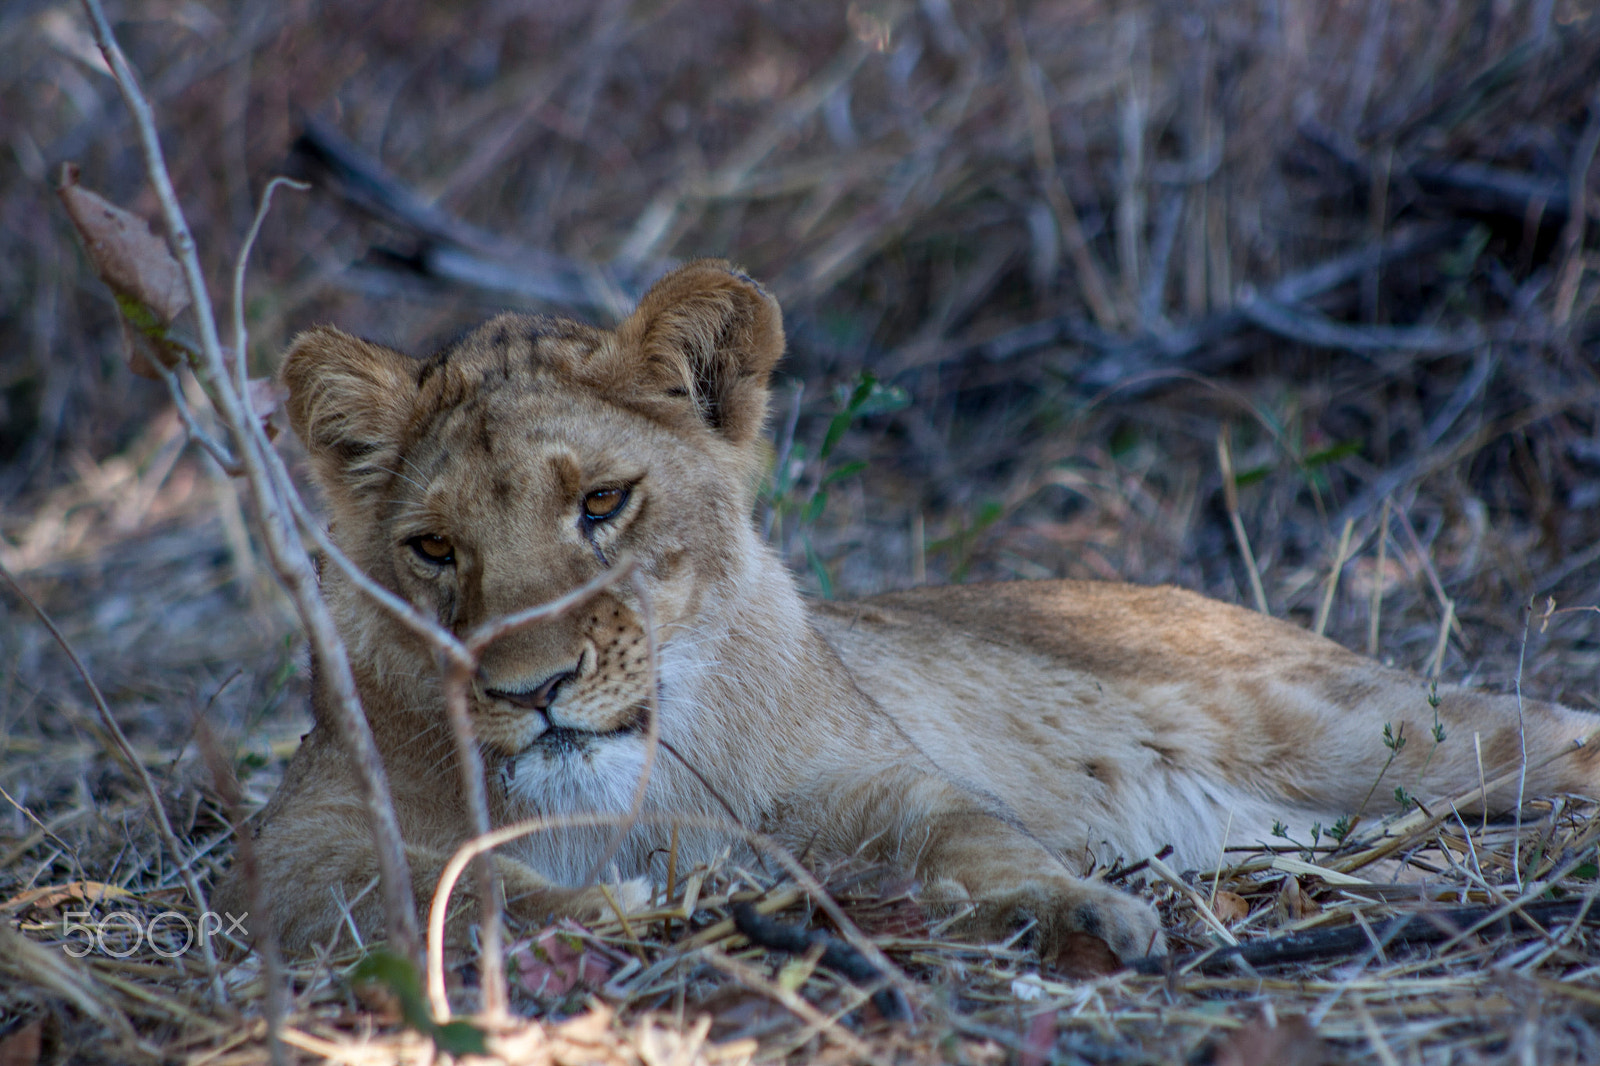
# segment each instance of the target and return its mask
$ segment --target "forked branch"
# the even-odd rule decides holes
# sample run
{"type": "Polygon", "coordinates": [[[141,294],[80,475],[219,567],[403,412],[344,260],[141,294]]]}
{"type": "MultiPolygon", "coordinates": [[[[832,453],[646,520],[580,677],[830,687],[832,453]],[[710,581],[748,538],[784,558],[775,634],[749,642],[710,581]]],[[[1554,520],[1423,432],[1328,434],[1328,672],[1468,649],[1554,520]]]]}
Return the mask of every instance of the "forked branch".
{"type": "MultiPolygon", "coordinates": [[[[152,111],[114,36],[99,0],[83,0],[96,40],[136,126],[148,176],[156,192],[170,242],[186,282],[198,326],[200,351],[190,364],[226,426],[257,517],[257,524],[271,565],[296,607],[319,665],[334,697],[330,707],[338,730],[351,754],[359,788],[372,825],[388,934],[396,951],[415,961],[420,948],[410,874],[384,770],[361,706],[345,649],[319,589],[314,567],[297,535],[292,511],[275,485],[248,395],[231,380],[195,243],[174,190],[159,141],[152,111]]],[[[234,357],[243,362],[243,348],[234,357]]]]}

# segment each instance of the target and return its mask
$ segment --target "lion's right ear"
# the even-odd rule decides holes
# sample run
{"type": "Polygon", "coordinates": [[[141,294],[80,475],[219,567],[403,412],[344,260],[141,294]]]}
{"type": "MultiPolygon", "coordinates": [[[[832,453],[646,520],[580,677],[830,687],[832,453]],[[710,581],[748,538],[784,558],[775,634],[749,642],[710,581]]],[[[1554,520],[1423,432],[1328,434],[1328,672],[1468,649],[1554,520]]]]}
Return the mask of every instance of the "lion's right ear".
{"type": "Polygon", "coordinates": [[[411,416],[418,387],[415,376],[416,362],[405,354],[355,337],[331,327],[317,327],[296,336],[284,359],[281,375],[288,392],[287,409],[293,429],[308,450],[322,485],[330,492],[356,495],[383,484],[396,464],[403,434],[411,416]]]}

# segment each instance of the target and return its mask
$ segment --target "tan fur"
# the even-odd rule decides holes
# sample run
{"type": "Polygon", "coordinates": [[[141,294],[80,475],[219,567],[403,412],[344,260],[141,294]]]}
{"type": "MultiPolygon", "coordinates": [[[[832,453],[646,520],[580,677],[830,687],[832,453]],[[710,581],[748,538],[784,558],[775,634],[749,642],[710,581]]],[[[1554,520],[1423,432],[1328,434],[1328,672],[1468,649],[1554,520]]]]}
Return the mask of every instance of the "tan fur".
{"type": "MultiPolygon", "coordinates": [[[[1035,919],[1044,950],[1075,929],[1100,935],[1123,959],[1163,950],[1158,920],[1146,904],[1081,876],[1091,863],[1138,859],[1172,843],[1180,867],[1215,861],[1223,844],[1267,840],[1274,819],[1304,829],[1356,811],[1384,763],[1383,724],[1402,728],[1409,742],[1384,779],[1425,799],[1460,792],[1478,780],[1474,733],[1491,778],[1519,759],[1517,701],[1455,689],[1441,690],[1446,741],[1433,753],[1425,685],[1284,623],[1174,589],[1067,581],[917,589],[851,604],[807,604],[750,523],[770,371],[783,351],[781,314],[761,287],[719,262],[699,262],[666,276],[614,333],[556,319],[503,315],[424,362],[325,328],[297,337],[283,368],[293,425],[310,452],[340,546],[375,579],[457,631],[561,595],[631,552],[657,628],[661,753],[646,791],[646,811],[736,818],[814,857],[854,854],[897,865],[923,881],[931,898],[977,901],[974,931],[991,935],[1035,919]],[[597,524],[582,517],[588,493],[626,487],[623,509],[597,524]],[[413,545],[419,536],[446,537],[454,563],[430,564],[413,545]]],[[[634,585],[622,581],[566,617],[512,634],[487,650],[471,699],[498,823],[547,814],[626,811],[644,758],[650,675],[643,606],[634,585]],[[541,711],[536,693],[563,674],[541,711]]],[[[444,860],[469,835],[432,653],[330,565],[324,579],[394,791],[420,900],[427,901],[444,860]]],[[[257,855],[287,946],[300,951],[333,935],[345,909],[369,932],[380,925],[369,833],[318,689],[318,719],[258,827],[257,855]]],[[[598,893],[583,882],[608,847],[610,829],[538,833],[496,855],[513,911],[531,917],[598,910],[598,893]]],[[[1536,759],[1582,738],[1600,719],[1531,700],[1524,707],[1528,753],[1536,759]]],[[[1600,774],[1594,744],[1529,775],[1528,793],[1595,790],[1600,774]]],[[[658,874],[670,828],[638,826],[614,858],[624,878],[658,874]]],[[[684,830],[683,861],[707,860],[734,841],[715,831],[684,830]]],[[[224,903],[244,899],[236,878],[223,886],[224,903]]],[[[1514,803],[1515,789],[1500,789],[1491,806],[1514,803]]]]}

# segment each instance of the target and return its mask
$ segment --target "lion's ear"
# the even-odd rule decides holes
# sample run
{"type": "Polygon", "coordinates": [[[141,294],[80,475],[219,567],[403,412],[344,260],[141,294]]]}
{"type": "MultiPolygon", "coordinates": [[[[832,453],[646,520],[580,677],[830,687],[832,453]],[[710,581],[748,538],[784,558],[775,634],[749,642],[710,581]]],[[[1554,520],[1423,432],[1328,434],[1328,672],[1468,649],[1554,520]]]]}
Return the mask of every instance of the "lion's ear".
{"type": "Polygon", "coordinates": [[[632,386],[687,399],[702,422],[737,445],[747,444],[759,434],[766,415],[769,375],[782,355],[785,343],[781,312],[775,299],[755,281],[720,260],[699,260],[672,271],[655,284],[616,331],[618,369],[633,379],[632,386]]]}
{"type": "Polygon", "coordinates": [[[417,389],[416,362],[404,354],[355,337],[330,327],[317,327],[296,336],[283,361],[282,378],[288,392],[287,409],[293,429],[308,450],[324,489],[355,495],[384,483],[396,464],[403,432],[410,418],[417,389]]]}

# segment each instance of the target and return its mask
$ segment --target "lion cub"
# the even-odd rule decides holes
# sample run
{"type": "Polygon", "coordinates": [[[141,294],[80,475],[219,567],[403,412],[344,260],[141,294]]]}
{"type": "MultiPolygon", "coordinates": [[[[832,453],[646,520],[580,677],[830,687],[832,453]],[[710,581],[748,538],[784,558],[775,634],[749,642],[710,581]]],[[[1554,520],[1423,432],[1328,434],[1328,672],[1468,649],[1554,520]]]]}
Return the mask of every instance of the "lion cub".
{"type": "MultiPolygon", "coordinates": [[[[1082,875],[1096,862],[1139,859],[1172,844],[1180,866],[1214,862],[1223,844],[1266,840],[1272,822],[1329,824],[1358,808],[1384,758],[1383,724],[1423,737],[1434,717],[1422,683],[1280,621],[1176,589],[1063,580],[913,589],[853,603],[807,603],[751,521],[771,371],[785,348],[779,306],[756,282],[718,261],[697,261],[665,276],[615,331],[555,318],[502,315],[424,361],[325,327],[298,336],[282,367],[292,425],[309,452],[341,549],[376,580],[457,632],[559,596],[631,556],[638,569],[573,612],[506,637],[487,650],[469,696],[498,824],[542,814],[627,812],[645,761],[653,685],[660,741],[640,820],[613,855],[625,878],[657,874],[678,815],[681,865],[744,845],[715,824],[737,822],[815,858],[853,854],[904,869],[931,899],[971,902],[969,929],[993,937],[1030,922],[1043,952],[1074,930],[1100,936],[1124,960],[1165,950],[1159,920],[1148,904],[1082,875]],[[655,663],[644,626],[655,624],[655,663]]],[[[469,831],[432,652],[330,565],[324,580],[392,786],[419,899],[428,900],[442,866],[469,831]]],[[[317,720],[258,825],[257,856],[286,946],[301,951],[334,935],[345,907],[366,931],[381,929],[371,841],[351,773],[316,692],[317,720]]],[[[1480,781],[1474,734],[1488,779],[1515,765],[1521,752],[1515,699],[1446,688],[1438,712],[1452,741],[1406,746],[1388,774],[1424,800],[1459,793],[1480,781]]],[[[496,858],[513,912],[533,918],[601,909],[589,872],[612,848],[613,828],[539,832],[501,848],[496,858]]],[[[1531,700],[1524,708],[1529,793],[1596,790],[1598,745],[1579,746],[1600,719],[1531,700]]],[[[1491,808],[1515,803],[1515,784],[1492,790],[1491,808]]],[[[222,887],[225,899],[243,898],[237,875],[222,887]]]]}

